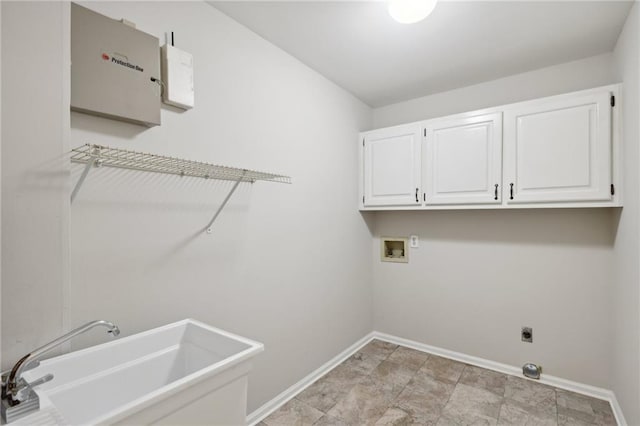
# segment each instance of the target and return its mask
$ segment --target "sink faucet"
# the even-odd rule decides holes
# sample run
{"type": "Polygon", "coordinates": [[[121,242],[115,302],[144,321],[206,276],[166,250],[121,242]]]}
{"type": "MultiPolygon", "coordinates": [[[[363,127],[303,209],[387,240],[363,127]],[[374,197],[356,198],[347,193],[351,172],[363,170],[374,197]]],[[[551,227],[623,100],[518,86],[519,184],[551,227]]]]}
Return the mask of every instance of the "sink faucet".
{"type": "MultiPolygon", "coordinates": [[[[23,403],[30,406],[35,405],[36,411],[39,407],[38,396],[32,390],[32,386],[21,377],[24,371],[37,366],[38,360],[55,348],[81,334],[95,327],[101,326],[107,328],[107,332],[113,335],[114,337],[120,334],[119,328],[111,322],[103,320],[96,320],[85,324],[34,350],[21,358],[13,367],[8,374],[2,376],[2,417],[8,422],[15,420],[15,416],[10,420],[6,417],[10,415],[11,409],[15,407],[19,413],[19,418],[33,409],[26,410],[17,406],[23,403]],[[35,398],[35,404],[31,401],[35,398]]],[[[40,384],[53,378],[52,374],[44,377],[35,381],[40,384]]]]}

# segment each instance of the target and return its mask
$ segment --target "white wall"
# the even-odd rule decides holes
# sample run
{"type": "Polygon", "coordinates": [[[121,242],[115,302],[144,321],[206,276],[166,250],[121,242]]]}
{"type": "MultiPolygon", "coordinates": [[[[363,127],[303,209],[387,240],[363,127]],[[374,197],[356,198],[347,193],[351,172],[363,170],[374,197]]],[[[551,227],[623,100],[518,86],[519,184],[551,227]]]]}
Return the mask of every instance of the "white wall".
{"type": "MultiPolygon", "coordinates": [[[[125,335],[190,316],[265,343],[266,351],[257,358],[250,380],[249,407],[252,411],[372,330],[371,258],[367,255],[371,236],[366,223],[356,209],[357,187],[357,146],[353,143],[358,131],[370,126],[371,109],[315,72],[203,2],[89,2],[86,6],[109,16],[134,21],[140,29],[163,39],[164,32],[174,31],[177,46],[195,55],[196,107],[188,112],[164,108],[161,126],[151,129],[74,113],[71,122],[72,146],[90,142],[291,175],[294,185],[261,182],[241,185],[214,225],[211,236],[202,231],[231,186],[231,182],[217,182],[107,170],[90,175],[71,209],[70,284],[67,324],[71,326],[95,318],[107,318],[117,323],[125,335]]],[[[82,167],[72,167],[73,182],[82,167]]]]}
{"type": "Polygon", "coordinates": [[[60,2],[1,2],[2,14],[2,168],[2,367],[5,368],[29,351],[60,333],[62,324],[63,287],[66,280],[68,248],[68,170],[64,155],[68,145],[69,122],[68,101],[68,69],[62,65],[68,60],[64,49],[66,37],[61,30],[68,17],[68,5],[60,2]]]}
{"type": "MultiPolygon", "coordinates": [[[[541,364],[547,374],[606,388],[610,388],[611,302],[613,249],[615,224],[610,209],[554,209],[550,210],[489,211],[376,212],[372,253],[374,260],[374,329],[448,349],[516,366],[529,362],[541,364]],[[417,234],[421,240],[421,248],[410,251],[410,264],[382,263],[379,259],[380,236],[406,236],[417,234]],[[520,341],[520,326],[533,326],[535,343],[529,344],[520,341]]],[[[586,88],[616,82],[609,54],[431,96],[374,110],[375,126],[389,125],[586,88]]]]}
{"type": "MultiPolygon", "coordinates": [[[[33,92],[25,96],[23,84],[7,85],[4,121],[15,121],[11,141],[3,128],[3,247],[4,301],[13,300],[3,311],[5,362],[10,362],[20,350],[7,347],[23,338],[25,350],[87,320],[102,318],[117,322],[124,335],[190,316],[265,343],[266,351],[257,358],[250,378],[249,411],[253,410],[372,330],[370,230],[357,208],[357,146],[354,142],[358,131],[371,127],[371,109],[293,58],[203,2],[89,2],[86,6],[112,17],[135,21],[140,29],[163,39],[164,32],[174,31],[177,46],[195,55],[196,107],[188,112],[164,107],[161,126],[151,129],[73,112],[70,133],[71,147],[88,142],[286,174],[293,177],[293,186],[263,182],[242,184],[214,225],[212,236],[202,231],[232,183],[103,169],[92,171],[70,210],[70,280],[67,288],[63,279],[60,242],[65,238],[59,222],[67,217],[60,206],[68,202],[69,189],[39,185],[23,178],[32,167],[59,160],[65,146],[60,137],[61,111],[52,110],[51,97],[60,98],[60,78],[37,69],[33,92]],[[30,202],[32,192],[40,198],[38,206],[30,202]],[[14,303],[31,309],[11,309],[14,303]]],[[[6,5],[3,1],[3,58],[21,58],[25,66],[36,65],[64,52],[58,35],[69,31],[60,22],[60,3],[6,5]]],[[[18,67],[3,64],[3,82],[24,82],[31,74],[18,76],[18,67]]],[[[107,338],[98,330],[75,347],[107,338]]],[[[71,166],[71,181],[75,183],[82,166],[71,166]]],[[[58,109],[68,108],[68,102],[57,104],[58,109]]]]}
{"type": "Polygon", "coordinates": [[[625,204],[619,216],[613,217],[618,226],[614,248],[614,281],[611,289],[613,297],[613,349],[611,361],[612,369],[612,387],[623,410],[629,425],[640,425],[640,262],[640,176],[638,172],[640,128],[639,120],[640,110],[640,68],[639,64],[640,46],[640,31],[639,26],[640,8],[636,2],[630,13],[622,33],[616,46],[614,57],[618,79],[624,82],[622,98],[624,146],[624,170],[625,204]]]}
{"type": "Polygon", "coordinates": [[[593,57],[536,70],[462,88],[413,99],[408,101],[374,109],[374,127],[379,128],[414,121],[521,101],[609,84],[612,82],[613,66],[612,54],[608,53],[593,57]]]}

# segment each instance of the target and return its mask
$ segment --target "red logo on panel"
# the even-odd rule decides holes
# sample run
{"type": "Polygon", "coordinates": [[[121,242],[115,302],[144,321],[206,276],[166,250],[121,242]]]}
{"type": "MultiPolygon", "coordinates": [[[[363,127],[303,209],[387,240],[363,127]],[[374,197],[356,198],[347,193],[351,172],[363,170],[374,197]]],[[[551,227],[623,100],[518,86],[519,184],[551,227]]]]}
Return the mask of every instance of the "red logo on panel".
{"type": "Polygon", "coordinates": [[[104,60],[108,60],[110,59],[109,55],[108,55],[105,53],[102,54],[102,59],[104,60]]]}

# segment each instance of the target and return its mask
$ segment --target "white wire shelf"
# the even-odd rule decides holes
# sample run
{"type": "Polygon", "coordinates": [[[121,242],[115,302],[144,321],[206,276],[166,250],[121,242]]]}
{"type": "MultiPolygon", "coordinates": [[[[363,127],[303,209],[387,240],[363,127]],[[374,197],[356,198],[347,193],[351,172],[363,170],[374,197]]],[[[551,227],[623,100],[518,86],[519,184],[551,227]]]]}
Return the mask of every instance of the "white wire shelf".
{"type": "Polygon", "coordinates": [[[177,175],[209,179],[235,181],[234,185],[207,226],[207,232],[211,234],[211,226],[222,210],[235,190],[241,182],[267,181],[290,184],[292,179],[287,176],[245,169],[223,166],[202,162],[123,149],[91,144],[86,144],[77,148],[72,149],[71,162],[85,164],[85,167],[71,194],[71,203],[75,199],[83,183],[92,167],[109,167],[139,171],[177,175]]]}
{"type": "Polygon", "coordinates": [[[284,183],[291,183],[290,177],[286,176],[244,169],[223,166],[202,162],[152,154],[92,144],[87,144],[72,150],[71,161],[75,163],[89,164],[95,161],[95,165],[141,171],[203,178],[208,179],[226,180],[246,182],[265,181],[284,183]]]}

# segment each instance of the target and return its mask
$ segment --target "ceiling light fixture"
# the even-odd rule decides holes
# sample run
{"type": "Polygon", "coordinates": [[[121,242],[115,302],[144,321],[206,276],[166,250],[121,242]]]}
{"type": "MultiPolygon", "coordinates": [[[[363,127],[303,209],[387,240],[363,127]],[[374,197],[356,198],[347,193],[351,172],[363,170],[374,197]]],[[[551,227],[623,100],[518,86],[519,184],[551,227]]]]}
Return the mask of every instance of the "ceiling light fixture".
{"type": "Polygon", "coordinates": [[[388,11],[393,19],[400,23],[409,24],[418,22],[424,19],[432,12],[436,5],[437,0],[389,0],[388,7],[388,11]]]}

